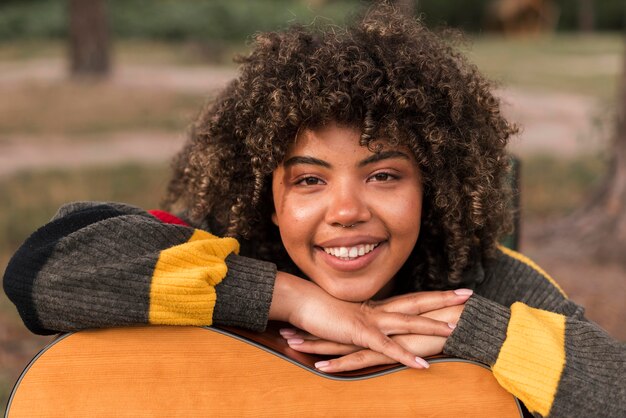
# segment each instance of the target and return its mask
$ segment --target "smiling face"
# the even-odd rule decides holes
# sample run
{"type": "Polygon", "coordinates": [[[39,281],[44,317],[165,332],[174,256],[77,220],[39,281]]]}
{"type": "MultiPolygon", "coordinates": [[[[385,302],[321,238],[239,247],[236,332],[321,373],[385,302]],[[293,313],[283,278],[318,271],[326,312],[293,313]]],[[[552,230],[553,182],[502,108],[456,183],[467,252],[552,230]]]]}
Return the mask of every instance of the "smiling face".
{"type": "Polygon", "coordinates": [[[303,130],[289,149],[282,164],[274,171],[272,187],[275,209],[272,219],[279,228],[282,242],[290,257],[304,274],[333,296],[347,301],[358,301],[387,296],[394,276],[410,255],[419,235],[422,200],[422,186],[419,169],[411,152],[403,148],[383,147],[381,152],[374,153],[359,144],[360,132],[356,129],[332,124],[317,130],[303,130]]]}

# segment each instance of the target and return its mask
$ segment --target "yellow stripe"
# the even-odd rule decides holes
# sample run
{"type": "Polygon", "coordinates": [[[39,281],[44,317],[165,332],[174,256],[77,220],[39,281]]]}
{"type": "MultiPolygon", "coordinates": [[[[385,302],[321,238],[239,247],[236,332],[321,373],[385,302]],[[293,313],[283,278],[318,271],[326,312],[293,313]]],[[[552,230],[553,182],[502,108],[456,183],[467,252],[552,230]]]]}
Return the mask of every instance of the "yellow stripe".
{"type": "Polygon", "coordinates": [[[240,246],[234,238],[218,238],[204,231],[196,230],[188,242],[165,250],[160,253],[153,275],[150,293],[149,323],[154,324],[181,325],[210,325],[216,300],[215,286],[225,277],[227,269],[223,260],[232,252],[238,252],[240,246]]]}
{"type": "Polygon", "coordinates": [[[563,296],[567,298],[567,296],[563,290],[553,278],[539,266],[529,258],[517,252],[503,246],[498,245],[498,247],[502,252],[519,261],[527,265],[535,270],[539,273],[555,287],[563,296]]]}
{"type": "Polygon", "coordinates": [[[507,331],[507,335],[497,360],[492,369],[494,374],[500,385],[520,399],[527,406],[531,412],[539,412],[543,417],[549,414],[558,386],[565,363],[565,351],[564,347],[565,333],[565,317],[555,313],[532,308],[520,302],[516,302],[511,307],[511,317],[507,331]]]}

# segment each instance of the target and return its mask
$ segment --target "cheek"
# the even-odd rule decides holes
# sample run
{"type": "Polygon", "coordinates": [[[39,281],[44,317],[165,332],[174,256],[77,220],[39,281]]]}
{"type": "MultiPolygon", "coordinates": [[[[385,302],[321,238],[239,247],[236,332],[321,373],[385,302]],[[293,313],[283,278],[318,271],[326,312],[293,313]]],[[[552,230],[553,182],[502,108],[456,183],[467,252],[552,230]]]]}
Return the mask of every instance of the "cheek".
{"type": "Polygon", "coordinates": [[[292,197],[288,196],[284,196],[283,200],[276,206],[276,216],[281,236],[283,243],[287,249],[302,245],[308,245],[315,233],[321,211],[319,200],[305,199],[300,196],[292,197]]]}
{"type": "Polygon", "coordinates": [[[393,229],[399,234],[403,236],[411,237],[415,236],[415,239],[417,239],[421,222],[421,218],[422,196],[421,191],[410,190],[405,193],[398,193],[397,198],[392,201],[386,201],[385,205],[388,224],[393,226],[393,229]]]}

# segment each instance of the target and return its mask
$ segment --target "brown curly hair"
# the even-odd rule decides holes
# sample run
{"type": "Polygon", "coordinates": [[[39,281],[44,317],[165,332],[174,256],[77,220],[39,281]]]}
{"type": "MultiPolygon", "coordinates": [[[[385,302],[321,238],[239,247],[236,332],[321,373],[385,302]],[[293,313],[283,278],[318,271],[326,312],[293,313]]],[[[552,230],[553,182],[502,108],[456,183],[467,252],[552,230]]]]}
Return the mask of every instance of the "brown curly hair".
{"type": "Polygon", "coordinates": [[[190,139],[173,163],[174,172],[165,201],[168,210],[184,210],[189,219],[219,235],[235,236],[242,242],[241,254],[274,262],[285,271],[297,272],[282,245],[278,231],[272,222],[271,176],[300,129],[314,129],[330,122],[356,127],[362,132],[360,143],[375,151],[375,140],[384,138],[393,144],[406,146],[413,152],[422,174],[424,185],[424,203],[420,236],[411,256],[401,271],[407,278],[399,281],[400,291],[449,288],[465,282],[464,273],[478,262],[494,257],[498,239],[510,229],[509,196],[506,178],[509,163],[505,148],[509,137],[516,129],[501,116],[498,99],[491,94],[492,85],[448,42],[432,33],[419,22],[405,17],[390,6],[382,5],[368,10],[362,18],[348,28],[295,25],[283,31],[257,34],[251,54],[239,58],[240,74],[201,113],[191,129],[190,139]]]}

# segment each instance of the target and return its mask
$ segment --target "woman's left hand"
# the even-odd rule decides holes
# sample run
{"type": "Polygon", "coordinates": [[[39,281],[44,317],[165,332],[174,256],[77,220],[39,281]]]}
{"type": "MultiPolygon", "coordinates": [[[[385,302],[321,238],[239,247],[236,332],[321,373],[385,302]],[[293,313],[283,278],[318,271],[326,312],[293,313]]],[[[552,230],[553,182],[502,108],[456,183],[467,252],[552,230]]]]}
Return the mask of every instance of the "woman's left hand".
{"type": "MultiPolygon", "coordinates": [[[[316,368],[327,373],[355,370],[372,366],[397,363],[397,362],[381,353],[354,345],[343,344],[318,338],[301,330],[291,329],[283,329],[279,332],[285,338],[292,349],[302,352],[325,355],[338,355],[342,357],[316,363],[316,368]]],[[[406,334],[392,336],[391,338],[414,355],[421,357],[436,355],[441,353],[447,339],[446,337],[406,334]]],[[[427,317],[456,325],[465,305],[457,305],[427,312],[421,315],[427,317]]]]}

